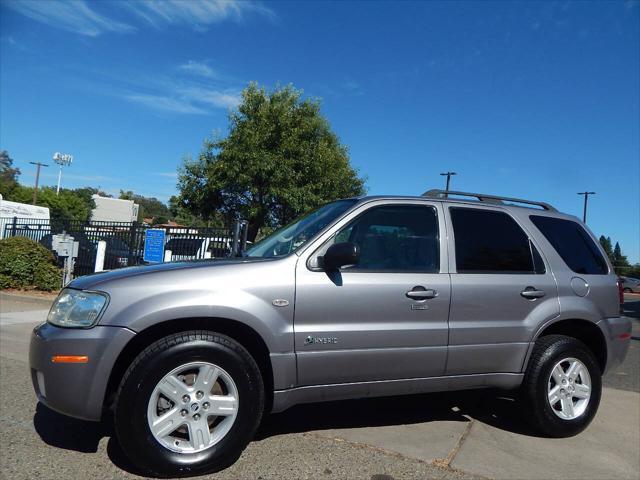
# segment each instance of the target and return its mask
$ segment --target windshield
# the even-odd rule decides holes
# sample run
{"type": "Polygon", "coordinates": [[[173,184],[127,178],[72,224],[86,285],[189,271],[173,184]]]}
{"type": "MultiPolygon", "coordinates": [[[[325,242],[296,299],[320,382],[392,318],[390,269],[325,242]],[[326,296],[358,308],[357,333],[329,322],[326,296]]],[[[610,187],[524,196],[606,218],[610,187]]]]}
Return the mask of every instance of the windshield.
{"type": "Polygon", "coordinates": [[[357,201],[354,199],[337,201],[326,205],[308,215],[298,219],[262,240],[246,252],[246,256],[251,257],[265,257],[284,256],[296,251],[308,241],[352,206],[357,201]]]}

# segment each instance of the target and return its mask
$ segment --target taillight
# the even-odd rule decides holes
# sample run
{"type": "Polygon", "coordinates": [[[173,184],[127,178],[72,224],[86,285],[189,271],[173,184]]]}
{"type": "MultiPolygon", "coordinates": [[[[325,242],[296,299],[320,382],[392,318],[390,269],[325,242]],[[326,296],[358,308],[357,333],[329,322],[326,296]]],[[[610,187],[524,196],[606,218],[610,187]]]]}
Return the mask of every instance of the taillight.
{"type": "Polygon", "coordinates": [[[623,283],[622,279],[618,278],[617,283],[618,291],[619,295],[620,313],[623,313],[624,295],[624,290],[623,283]]]}

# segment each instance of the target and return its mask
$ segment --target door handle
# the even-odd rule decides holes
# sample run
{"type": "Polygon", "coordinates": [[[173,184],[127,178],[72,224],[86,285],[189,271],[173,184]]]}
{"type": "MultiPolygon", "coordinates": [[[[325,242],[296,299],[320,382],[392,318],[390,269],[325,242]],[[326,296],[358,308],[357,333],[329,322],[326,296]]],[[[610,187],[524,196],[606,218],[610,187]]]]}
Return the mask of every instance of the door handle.
{"type": "Polygon", "coordinates": [[[438,292],[433,289],[427,289],[421,286],[415,286],[411,291],[406,292],[406,297],[417,300],[423,300],[430,299],[434,298],[438,296],[438,292]]]}
{"type": "Polygon", "coordinates": [[[528,286],[520,293],[522,297],[529,299],[534,299],[541,298],[545,296],[545,292],[544,291],[535,289],[535,287],[529,286],[528,286]]]}

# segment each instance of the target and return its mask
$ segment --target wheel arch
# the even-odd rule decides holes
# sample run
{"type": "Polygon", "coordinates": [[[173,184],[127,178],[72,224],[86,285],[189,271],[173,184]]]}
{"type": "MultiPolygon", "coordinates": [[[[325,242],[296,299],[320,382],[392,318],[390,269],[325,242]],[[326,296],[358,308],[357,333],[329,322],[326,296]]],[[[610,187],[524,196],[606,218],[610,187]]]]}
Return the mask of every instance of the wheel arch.
{"type": "MultiPolygon", "coordinates": [[[[570,318],[566,319],[560,319],[543,327],[534,338],[530,348],[532,348],[535,341],[542,337],[550,335],[563,335],[578,339],[586,345],[594,354],[603,373],[605,372],[607,361],[607,341],[601,329],[593,321],[577,318],[570,318]]],[[[530,353],[529,351],[523,370],[524,371],[529,360],[530,353]]]]}
{"type": "Polygon", "coordinates": [[[147,347],[154,342],[166,336],[188,330],[206,330],[226,335],[238,342],[249,352],[256,362],[259,368],[263,379],[265,391],[265,411],[270,411],[273,400],[274,382],[273,370],[268,347],[263,338],[251,327],[241,322],[227,318],[196,317],[192,318],[181,318],[166,320],[150,326],[140,331],[127,343],[118,356],[111,371],[107,385],[103,405],[108,408],[112,407],[114,398],[121,380],[127,369],[138,355],[147,347]]]}

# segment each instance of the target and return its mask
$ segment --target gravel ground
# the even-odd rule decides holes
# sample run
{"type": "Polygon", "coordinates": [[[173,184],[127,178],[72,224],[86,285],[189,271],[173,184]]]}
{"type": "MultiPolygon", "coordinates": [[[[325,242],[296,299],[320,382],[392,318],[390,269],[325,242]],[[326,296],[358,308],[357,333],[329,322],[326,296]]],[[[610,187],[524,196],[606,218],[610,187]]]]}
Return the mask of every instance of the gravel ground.
{"type": "MultiPolygon", "coordinates": [[[[0,477],[14,480],[63,478],[76,479],[140,478],[119,449],[108,425],[68,419],[36,403],[28,377],[27,367],[25,363],[0,357],[0,430],[2,441],[0,452],[0,477]]],[[[213,475],[198,478],[233,479],[342,479],[346,478],[380,480],[405,479],[471,479],[476,477],[370,447],[322,437],[313,433],[293,433],[273,436],[251,443],[237,462],[228,469],[213,475]]]]}

